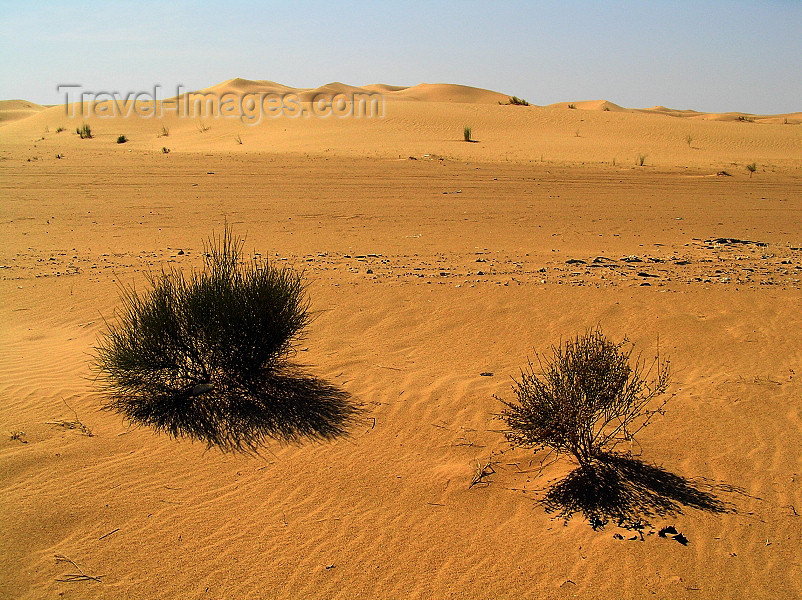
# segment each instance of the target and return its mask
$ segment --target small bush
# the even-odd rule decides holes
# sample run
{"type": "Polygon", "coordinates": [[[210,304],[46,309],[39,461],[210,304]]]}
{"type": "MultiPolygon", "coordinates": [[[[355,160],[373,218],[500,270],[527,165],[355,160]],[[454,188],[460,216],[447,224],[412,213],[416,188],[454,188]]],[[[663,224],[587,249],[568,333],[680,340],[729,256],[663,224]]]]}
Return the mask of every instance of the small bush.
{"type": "Polygon", "coordinates": [[[92,133],[91,128],[88,124],[84,123],[81,127],[76,128],[76,132],[80,137],[82,139],[88,139],[93,137],[92,133]]]}
{"type": "Polygon", "coordinates": [[[162,151],[163,154],[167,154],[170,153],[170,149],[166,147],[162,147],[161,151],[162,151]]]}
{"type": "Polygon", "coordinates": [[[745,165],[747,170],[748,170],[750,174],[750,178],[756,172],[757,168],[756,163],[754,162],[750,164],[745,165]]]}
{"type": "Polygon", "coordinates": [[[639,154],[637,158],[637,165],[640,166],[644,166],[647,155],[645,154],[639,154]]]}
{"type": "Polygon", "coordinates": [[[471,127],[466,125],[463,130],[463,135],[464,141],[469,142],[473,141],[472,140],[472,131],[471,127]]]}
{"type": "Polygon", "coordinates": [[[572,103],[570,104],[568,104],[568,109],[576,109],[576,105],[572,103]]]}
{"type": "Polygon", "coordinates": [[[625,342],[615,343],[606,338],[598,328],[569,340],[563,345],[553,348],[553,358],[540,363],[542,373],[536,374],[531,363],[512,387],[518,402],[502,401],[506,407],[501,416],[509,428],[505,435],[513,445],[541,449],[547,448],[559,454],[571,454],[581,466],[588,467],[599,460],[621,442],[629,441],[663,409],[665,401],[655,409],[650,408],[651,401],[666,392],[670,377],[668,361],[660,361],[659,356],[647,367],[639,358],[631,365],[632,346],[625,350],[625,342]],[[653,373],[654,379],[646,381],[653,373]]]}
{"type": "Polygon", "coordinates": [[[128,138],[123,134],[122,134],[117,137],[117,143],[120,144],[126,143],[128,140],[128,138]]]}
{"type": "Polygon", "coordinates": [[[168,137],[170,133],[170,130],[164,125],[163,124],[160,133],[156,136],[159,137],[168,137]]]}
{"type": "Polygon", "coordinates": [[[150,276],[151,290],[141,295],[132,288],[123,288],[122,309],[115,324],[111,324],[95,351],[94,368],[109,399],[104,407],[122,414],[135,424],[148,425],[173,436],[195,438],[224,449],[254,451],[269,437],[295,441],[302,437],[329,438],[343,433],[345,425],[356,411],[347,401],[348,393],[304,373],[289,360],[293,346],[309,321],[308,304],[302,275],[287,267],[279,269],[266,261],[242,261],[243,240],[234,238],[227,227],[222,237],[210,239],[205,247],[205,269],[186,278],[180,271],[171,270],[150,276]]]}
{"type": "Polygon", "coordinates": [[[519,98],[515,96],[511,96],[509,100],[509,105],[529,106],[530,104],[529,102],[521,98],[519,98]]]}

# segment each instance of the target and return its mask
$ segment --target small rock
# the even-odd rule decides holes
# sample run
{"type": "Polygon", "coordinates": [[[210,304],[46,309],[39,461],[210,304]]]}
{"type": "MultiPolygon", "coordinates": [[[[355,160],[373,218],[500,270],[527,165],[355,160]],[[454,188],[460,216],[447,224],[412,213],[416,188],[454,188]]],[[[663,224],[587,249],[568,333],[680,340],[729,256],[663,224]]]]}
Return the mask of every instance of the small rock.
{"type": "Polygon", "coordinates": [[[480,376],[486,377],[490,377],[494,376],[494,373],[492,372],[483,372],[479,374],[481,375],[480,376]]]}

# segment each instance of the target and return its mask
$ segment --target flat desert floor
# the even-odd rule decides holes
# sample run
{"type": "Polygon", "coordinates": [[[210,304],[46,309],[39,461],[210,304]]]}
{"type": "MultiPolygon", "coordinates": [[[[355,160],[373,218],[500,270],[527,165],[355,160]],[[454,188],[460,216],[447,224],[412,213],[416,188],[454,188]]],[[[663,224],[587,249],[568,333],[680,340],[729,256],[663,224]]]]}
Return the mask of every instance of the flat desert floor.
{"type": "Polygon", "coordinates": [[[134,129],[129,145],[113,143],[122,122],[88,141],[44,123],[43,111],[0,126],[0,598],[388,598],[794,598],[802,593],[802,125],[694,120],[696,143],[685,143],[690,121],[672,116],[534,107],[520,146],[508,138],[517,127],[499,105],[430,103],[398,102],[381,126],[327,122],[315,136],[268,125],[234,144],[232,133],[198,132],[192,123],[158,140],[154,123],[134,129]],[[189,270],[202,266],[202,242],[227,223],[246,238],[246,250],[305,271],[314,319],[296,352],[309,371],[342,387],[365,409],[346,437],[325,443],[270,444],[257,456],[228,453],[129,426],[119,415],[104,411],[88,365],[94,347],[119,303],[120,285],[147,286],[146,273],[168,266],[189,270]],[[541,505],[546,489],[573,468],[567,459],[539,468],[543,455],[508,446],[501,429],[499,397],[512,400],[511,383],[535,353],[598,324],[614,340],[628,336],[646,356],[670,355],[675,380],[666,414],[642,432],[632,450],[673,477],[662,491],[676,510],[651,515],[640,530],[610,522],[594,529],[580,511],[567,519],[541,505]],[[478,144],[460,142],[462,124],[473,117],[478,144]],[[687,546],[656,533],[669,525],[686,536],[687,546]],[[655,148],[644,166],[635,166],[636,148],[655,148]],[[761,165],[752,175],[743,166],[754,159],[761,165]]]}

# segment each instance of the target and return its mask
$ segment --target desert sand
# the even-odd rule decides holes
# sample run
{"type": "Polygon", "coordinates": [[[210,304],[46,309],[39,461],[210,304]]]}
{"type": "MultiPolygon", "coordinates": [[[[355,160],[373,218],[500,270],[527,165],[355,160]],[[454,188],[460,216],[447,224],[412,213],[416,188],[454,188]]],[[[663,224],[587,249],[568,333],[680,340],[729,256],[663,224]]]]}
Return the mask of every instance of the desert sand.
{"type": "MultiPolygon", "coordinates": [[[[802,115],[711,114],[664,108],[627,109],[607,101],[576,101],[547,106],[510,106],[497,92],[444,84],[409,86],[328,84],[323,90],[383,93],[383,118],[275,118],[250,126],[232,118],[67,118],[63,107],[8,100],[0,108],[0,598],[467,598],[790,598],[802,596],[802,115]],[[365,410],[347,436],[326,443],[270,444],[257,456],[233,454],[135,427],[105,410],[88,365],[94,347],[119,303],[120,285],[147,289],[146,273],[165,267],[200,268],[203,241],[227,223],[246,238],[246,250],[305,271],[314,318],[295,360],[347,391],[365,410]],[[543,455],[507,444],[495,395],[512,400],[511,383],[535,353],[598,324],[614,340],[628,336],[645,355],[670,355],[675,378],[666,414],[641,434],[631,450],[715,501],[706,509],[679,503],[673,513],[652,515],[639,530],[612,522],[594,529],[580,511],[567,519],[543,509],[544,491],[573,468],[567,458],[539,469],[543,455]],[[687,546],[656,533],[671,524],[688,539],[687,546]],[[74,132],[85,121],[95,137],[81,140],[74,132]],[[467,124],[476,143],[461,139],[467,124]]],[[[317,93],[269,82],[234,79],[209,88],[216,92],[317,93]]]]}

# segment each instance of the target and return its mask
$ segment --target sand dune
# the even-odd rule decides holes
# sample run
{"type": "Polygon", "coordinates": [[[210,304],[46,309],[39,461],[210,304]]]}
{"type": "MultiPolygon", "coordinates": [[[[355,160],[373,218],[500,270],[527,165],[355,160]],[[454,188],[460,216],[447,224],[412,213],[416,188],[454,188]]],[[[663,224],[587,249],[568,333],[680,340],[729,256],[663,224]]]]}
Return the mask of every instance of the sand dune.
{"type": "Polygon", "coordinates": [[[488,90],[467,86],[440,83],[436,84],[423,83],[415,86],[386,92],[391,99],[414,100],[428,102],[438,102],[484,104],[494,104],[503,103],[509,101],[509,96],[488,90]]]}
{"type": "MultiPolygon", "coordinates": [[[[384,118],[274,118],[249,127],[235,117],[86,118],[96,137],[80,140],[63,107],[5,106],[34,113],[0,128],[0,599],[50,598],[547,598],[800,598],[802,369],[802,152],[798,112],[780,121],[723,119],[659,107],[631,111],[600,100],[545,107],[499,105],[494,92],[459,86],[329,86],[314,89],[385,93],[384,118]],[[88,365],[93,348],[119,303],[120,283],[145,289],[149,270],[201,267],[204,240],[226,222],[247,238],[245,250],[305,270],[314,319],[297,351],[297,361],[351,394],[366,410],[347,437],[326,443],[270,444],[260,456],[233,455],[132,427],[105,410],[88,365]],[[534,353],[597,324],[616,340],[628,335],[645,355],[671,355],[675,379],[666,414],[641,433],[632,450],[676,477],[662,481],[661,493],[678,501],[676,510],[653,514],[639,524],[610,522],[594,529],[580,512],[567,521],[543,509],[544,490],[572,469],[568,460],[542,466],[544,454],[507,445],[497,415],[515,377],[534,353]],[[669,524],[687,536],[687,546],[657,533],[669,524]],[[461,141],[465,124],[472,126],[477,144],[461,141]],[[470,483],[484,465],[492,467],[477,486],[470,483]]],[[[233,79],[208,89],[218,92],[297,91],[273,82],[233,79]]]]}
{"type": "Polygon", "coordinates": [[[113,116],[107,101],[105,114],[90,106],[58,106],[30,112],[27,118],[6,122],[0,128],[0,138],[12,144],[37,144],[32,156],[45,152],[62,155],[79,145],[112,146],[121,133],[130,141],[118,150],[193,152],[197,151],[308,153],[348,156],[404,157],[441,156],[467,160],[527,162],[552,161],[634,166],[645,155],[645,167],[705,169],[716,172],[755,162],[765,169],[785,169],[797,164],[802,152],[799,143],[800,114],[748,116],[739,113],[711,114],[665,108],[627,109],[603,100],[557,104],[545,107],[504,105],[508,97],[489,90],[445,84],[423,84],[411,87],[376,86],[358,87],[335,83],[311,89],[290,88],[271,81],[232,79],[197,93],[218,100],[228,94],[237,99],[247,94],[290,94],[301,101],[299,116],[257,114],[255,118],[245,119],[238,105],[224,117],[204,102],[188,105],[186,114],[176,114],[182,101],[156,105],[160,113],[143,119],[129,105],[113,116]],[[381,93],[370,116],[351,117],[315,116],[309,101],[323,93],[325,98],[381,93]],[[81,140],[72,132],[85,121],[96,133],[93,140],[81,140]],[[463,126],[471,126],[476,144],[462,143],[463,126]]]}
{"type": "Polygon", "coordinates": [[[10,121],[14,121],[26,118],[32,116],[45,109],[45,107],[34,103],[22,100],[5,100],[0,102],[0,125],[10,121]]]}

